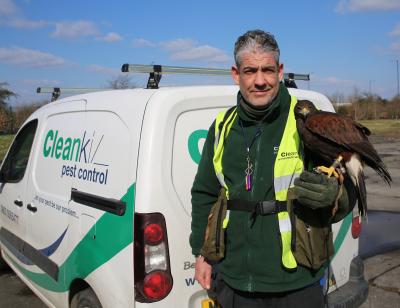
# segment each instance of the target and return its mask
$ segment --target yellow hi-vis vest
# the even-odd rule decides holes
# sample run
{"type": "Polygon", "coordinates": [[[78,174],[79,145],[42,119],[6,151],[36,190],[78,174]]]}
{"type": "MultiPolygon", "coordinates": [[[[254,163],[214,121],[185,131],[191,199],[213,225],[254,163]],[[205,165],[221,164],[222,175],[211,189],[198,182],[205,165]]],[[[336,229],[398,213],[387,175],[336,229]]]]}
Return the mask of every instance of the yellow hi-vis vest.
{"type": "MultiPolygon", "coordinates": [[[[303,169],[303,162],[299,153],[300,139],[297,131],[294,113],[294,108],[297,102],[297,98],[291,95],[291,101],[290,108],[283,135],[280,144],[274,166],[274,185],[275,197],[277,201],[286,201],[288,190],[293,184],[294,179],[299,176],[303,169]]],[[[226,111],[221,112],[217,115],[215,123],[215,137],[213,163],[216,175],[220,183],[227,190],[227,197],[229,200],[229,189],[224,180],[222,160],[224,149],[224,141],[228,134],[237,116],[236,107],[224,120],[226,111]]],[[[279,228],[282,242],[282,263],[285,268],[290,269],[294,269],[298,266],[291,249],[291,224],[289,215],[287,211],[283,211],[278,213],[279,228]]],[[[222,227],[226,228],[229,220],[229,210],[222,227]]]]}

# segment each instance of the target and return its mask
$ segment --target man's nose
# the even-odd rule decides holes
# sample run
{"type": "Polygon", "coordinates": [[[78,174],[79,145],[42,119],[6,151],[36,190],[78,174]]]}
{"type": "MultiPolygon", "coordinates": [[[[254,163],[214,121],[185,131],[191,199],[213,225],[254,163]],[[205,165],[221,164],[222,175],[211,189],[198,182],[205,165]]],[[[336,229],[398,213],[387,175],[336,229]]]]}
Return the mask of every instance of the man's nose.
{"type": "Polygon", "coordinates": [[[266,85],[266,81],[264,77],[262,72],[261,71],[257,71],[255,78],[255,82],[254,82],[256,87],[260,88],[261,87],[265,87],[266,85]]]}

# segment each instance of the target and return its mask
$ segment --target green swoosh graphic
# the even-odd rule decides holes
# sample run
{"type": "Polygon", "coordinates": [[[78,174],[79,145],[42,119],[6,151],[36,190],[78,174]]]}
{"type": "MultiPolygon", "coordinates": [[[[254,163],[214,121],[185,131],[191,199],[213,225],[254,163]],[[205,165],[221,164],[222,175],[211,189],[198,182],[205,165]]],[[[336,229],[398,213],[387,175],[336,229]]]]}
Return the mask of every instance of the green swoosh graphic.
{"type": "Polygon", "coordinates": [[[35,273],[28,270],[13,261],[14,265],[29,279],[41,287],[54,292],[63,292],[68,291],[71,284],[74,279],[79,278],[83,279],[96,269],[108,261],[127,246],[133,242],[133,223],[135,184],[133,184],[128,190],[121,200],[127,204],[125,215],[121,217],[110,213],[105,213],[88,232],[71,253],[66,260],[60,267],[59,272],[60,273],[58,281],[53,280],[51,277],[44,273],[35,273]],[[92,239],[95,232],[96,238],[92,239]]]}
{"type": "Polygon", "coordinates": [[[350,211],[350,214],[346,216],[343,220],[337,235],[334,241],[334,246],[335,256],[336,254],[343,243],[346,235],[352,223],[352,214],[350,211]]]}
{"type": "MultiPolygon", "coordinates": [[[[60,275],[58,281],[54,281],[51,277],[44,273],[35,273],[28,270],[13,261],[14,265],[29,279],[41,287],[54,292],[64,292],[68,291],[71,284],[74,279],[79,278],[83,279],[96,269],[108,261],[133,241],[133,223],[135,184],[133,184],[128,190],[121,200],[126,202],[127,206],[125,215],[121,217],[106,212],[89,231],[60,267],[60,275]],[[96,239],[93,239],[94,229],[96,226],[96,239]]],[[[343,221],[334,242],[335,254],[339,250],[352,223],[352,216],[351,212],[343,221]]]]}
{"type": "Polygon", "coordinates": [[[200,139],[206,139],[209,130],[205,130],[201,129],[203,130],[197,130],[192,132],[188,139],[188,148],[189,154],[193,161],[197,164],[199,164],[201,157],[201,151],[199,150],[199,146],[198,144],[200,139]]]}

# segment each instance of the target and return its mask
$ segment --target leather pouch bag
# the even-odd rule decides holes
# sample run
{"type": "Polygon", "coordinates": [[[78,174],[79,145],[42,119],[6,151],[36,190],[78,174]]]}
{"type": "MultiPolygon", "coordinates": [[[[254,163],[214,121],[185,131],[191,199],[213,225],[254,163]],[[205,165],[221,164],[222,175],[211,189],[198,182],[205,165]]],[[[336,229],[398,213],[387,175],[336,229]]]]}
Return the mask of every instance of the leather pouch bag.
{"type": "Polygon", "coordinates": [[[297,262],[299,264],[313,270],[318,270],[329,260],[333,257],[334,253],[333,238],[331,226],[329,220],[324,223],[324,219],[320,219],[322,215],[318,211],[307,208],[295,203],[294,208],[292,203],[288,208],[292,223],[293,228],[292,235],[292,251],[297,262]]]}
{"type": "Polygon", "coordinates": [[[227,211],[227,203],[226,190],[225,188],[221,188],[218,199],[211,209],[210,213],[208,217],[208,222],[205,233],[205,237],[203,245],[199,253],[207,260],[216,262],[221,260],[224,256],[225,252],[225,230],[223,227],[223,222],[225,218],[227,211]]]}
{"type": "Polygon", "coordinates": [[[331,228],[329,227],[318,227],[310,226],[297,217],[296,222],[296,244],[293,253],[296,260],[300,265],[307,267],[313,270],[317,270],[327,261],[333,256],[334,249],[333,244],[331,228]]]}

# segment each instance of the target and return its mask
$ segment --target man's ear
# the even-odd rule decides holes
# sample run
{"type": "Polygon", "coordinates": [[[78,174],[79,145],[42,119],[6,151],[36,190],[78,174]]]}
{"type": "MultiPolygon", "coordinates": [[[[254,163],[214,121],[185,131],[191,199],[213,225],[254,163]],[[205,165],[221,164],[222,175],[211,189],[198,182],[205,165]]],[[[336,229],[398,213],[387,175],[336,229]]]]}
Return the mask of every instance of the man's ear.
{"type": "Polygon", "coordinates": [[[279,80],[282,81],[284,77],[284,66],[282,62],[280,65],[279,63],[278,72],[279,76],[279,80]]]}
{"type": "Polygon", "coordinates": [[[235,65],[234,64],[231,68],[231,74],[234,81],[238,86],[239,83],[239,68],[235,65]]]}

